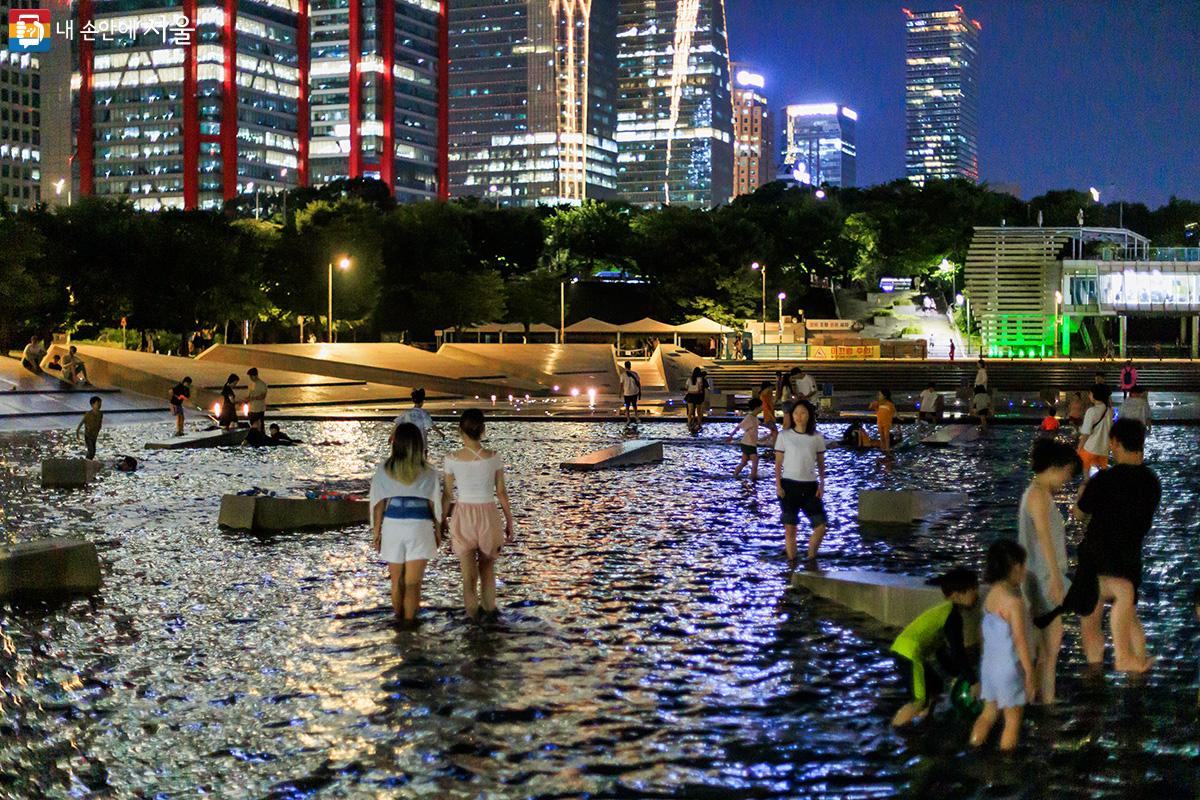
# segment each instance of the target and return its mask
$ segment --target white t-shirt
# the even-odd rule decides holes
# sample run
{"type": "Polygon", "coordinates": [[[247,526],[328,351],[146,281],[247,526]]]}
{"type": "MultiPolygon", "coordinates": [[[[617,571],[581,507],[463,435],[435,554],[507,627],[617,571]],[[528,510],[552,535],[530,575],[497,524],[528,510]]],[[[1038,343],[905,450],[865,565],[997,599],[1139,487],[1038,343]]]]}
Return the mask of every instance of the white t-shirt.
{"type": "Polygon", "coordinates": [[[1145,397],[1130,397],[1124,401],[1120,407],[1120,418],[1136,419],[1140,421],[1147,426],[1151,423],[1151,412],[1149,404],[1145,397]]]}
{"type": "Polygon", "coordinates": [[[938,392],[932,389],[925,389],[921,394],[919,399],[920,405],[920,411],[923,413],[933,413],[936,409],[936,405],[938,396],[938,392]]]}
{"type": "Polygon", "coordinates": [[[640,394],[640,384],[636,375],[632,370],[622,372],[621,379],[622,392],[624,396],[629,397],[640,394]]]}
{"type": "Polygon", "coordinates": [[[708,384],[707,379],[702,377],[694,380],[689,378],[689,379],[686,385],[686,392],[689,394],[705,394],[708,384]]]}
{"type": "Polygon", "coordinates": [[[801,377],[796,377],[792,379],[793,396],[797,398],[810,398],[817,390],[817,385],[815,380],[809,373],[801,377]]]}
{"type": "Polygon", "coordinates": [[[992,405],[990,396],[986,392],[973,395],[971,406],[972,412],[977,413],[984,411],[991,411],[992,405]]]}
{"type": "Polygon", "coordinates": [[[1111,408],[1103,404],[1094,403],[1086,412],[1080,430],[1081,435],[1087,436],[1083,448],[1092,455],[1107,456],[1109,451],[1109,433],[1111,429],[1113,416],[1111,408]]]}
{"type": "Polygon", "coordinates": [[[757,414],[747,414],[739,424],[739,427],[743,432],[741,444],[752,446],[758,446],[759,419],[757,414]]]}
{"type": "Polygon", "coordinates": [[[40,342],[35,343],[30,343],[26,345],[22,353],[22,359],[30,362],[36,367],[40,365],[47,352],[40,342]]]}
{"type": "Polygon", "coordinates": [[[974,382],[974,386],[983,386],[986,388],[988,385],[988,375],[986,367],[981,367],[977,370],[974,382]]]}
{"type": "Polygon", "coordinates": [[[412,484],[403,484],[387,473],[386,462],[378,467],[371,483],[369,495],[369,505],[373,516],[376,504],[393,497],[412,497],[428,499],[432,504],[435,521],[440,521],[442,516],[442,505],[441,482],[437,472],[427,467],[423,470],[412,484]]]}
{"type": "Polygon", "coordinates": [[[486,504],[495,502],[496,484],[496,473],[504,468],[498,453],[487,458],[468,460],[460,460],[447,456],[444,462],[445,475],[454,477],[457,501],[466,504],[486,504]]]}
{"type": "Polygon", "coordinates": [[[416,425],[421,432],[423,439],[428,443],[428,434],[433,428],[433,421],[429,413],[422,408],[415,407],[402,412],[394,421],[394,425],[405,423],[416,425]]]}
{"type": "Polygon", "coordinates": [[[268,389],[266,382],[258,378],[252,378],[249,385],[249,410],[253,413],[261,413],[265,412],[265,400],[268,389]]]}
{"type": "Polygon", "coordinates": [[[775,450],[782,454],[782,463],[777,466],[783,479],[804,482],[814,482],[818,480],[817,455],[826,451],[825,439],[819,434],[803,434],[791,429],[784,429],[777,435],[775,446],[775,450]]]}

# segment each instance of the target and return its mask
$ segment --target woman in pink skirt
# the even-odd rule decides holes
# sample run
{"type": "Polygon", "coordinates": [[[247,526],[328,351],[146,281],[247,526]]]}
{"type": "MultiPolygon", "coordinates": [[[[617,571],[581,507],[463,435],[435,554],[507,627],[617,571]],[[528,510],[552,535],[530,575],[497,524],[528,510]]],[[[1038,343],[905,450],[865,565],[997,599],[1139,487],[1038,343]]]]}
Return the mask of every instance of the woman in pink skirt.
{"type": "Polygon", "coordinates": [[[480,409],[467,409],[461,415],[459,427],[463,442],[463,448],[447,455],[444,464],[444,505],[450,509],[449,524],[451,546],[461,563],[464,601],[468,617],[478,619],[482,614],[492,618],[497,617],[494,564],[502,545],[513,540],[513,523],[509,500],[505,487],[503,462],[497,453],[483,447],[481,443],[485,429],[484,415],[480,409]],[[497,505],[497,498],[505,516],[502,522],[497,505]]]}

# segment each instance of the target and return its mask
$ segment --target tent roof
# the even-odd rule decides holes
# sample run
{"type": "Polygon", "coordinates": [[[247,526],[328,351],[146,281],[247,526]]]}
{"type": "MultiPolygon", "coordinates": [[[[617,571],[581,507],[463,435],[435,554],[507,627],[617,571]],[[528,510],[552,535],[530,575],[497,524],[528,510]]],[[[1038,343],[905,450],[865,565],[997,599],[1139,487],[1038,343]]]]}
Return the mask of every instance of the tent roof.
{"type": "Polygon", "coordinates": [[[631,323],[624,324],[619,326],[619,330],[624,333],[666,333],[671,334],[676,331],[676,326],[670,325],[647,317],[631,323]]]}
{"type": "Polygon", "coordinates": [[[706,317],[702,317],[683,324],[676,327],[675,331],[680,334],[709,334],[730,333],[734,332],[734,329],[720,324],[706,317]]]}
{"type": "MultiPolygon", "coordinates": [[[[511,322],[509,323],[488,323],[461,329],[463,333],[480,333],[487,334],[503,332],[508,333],[524,333],[525,329],[522,323],[511,322]]],[[[557,333],[557,328],[544,323],[535,323],[530,325],[530,333],[557,333]]]]}
{"type": "Polygon", "coordinates": [[[589,317],[566,327],[564,331],[568,333],[617,333],[620,329],[617,325],[597,319],[593,317],[589,317]]]}

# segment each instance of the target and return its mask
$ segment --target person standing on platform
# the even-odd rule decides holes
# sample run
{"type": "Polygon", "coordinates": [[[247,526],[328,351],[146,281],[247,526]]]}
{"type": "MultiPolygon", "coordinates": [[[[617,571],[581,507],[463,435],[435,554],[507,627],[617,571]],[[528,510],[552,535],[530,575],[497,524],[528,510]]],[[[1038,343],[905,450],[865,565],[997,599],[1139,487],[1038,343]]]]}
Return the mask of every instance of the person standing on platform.
{"type": "Polygon", "coordinates": [[[1123,399],[1128,399],[1130,393],[1138,382],[1138,371],[1131,360],[1127,360],[1121,370],[1119,378],[1119,386],[1124,394],[1123,399]]]}
{"type": "Polygon", "coordinates": [[[878,391],[876,399],[869,406],[870,410],[876,412],[877,430],[878,438],[870,442],[871,446],[877,447],[885,452],[889,452],[892,448],[892,428],[896,412],[896,408],[892,400],[890,389],[882,388],[878,391]]]}
{"type": "Polygon", "coordinates": [[[992,412],[992,402],[991,397],[985,386],[976,385],[971,404],[971,413],[978,418],[981,429],[985,430],[988,428],[992,412]]]}
{"type": "Polygon", "coordinates": [[[803,399],[815,406],[818,387],[814,378],[808,374],[803,366],[793,367],[789,375],[789,383],[791,390],[792,399],[796,401],[803,399]]]}
{"type": "Polygon", "coordinates": [[[249,405],[248,418],[251,427],[256,428],[261,432],[265,433],[265,415],[266,399],[268,391],[268,384],[259,378],[257,367],[251,367],[247,372],[249,382],[247,399],[249,405]]]}
{"type": "Polygon", "coordinates": [[[34,335],[22,351],[21,363],[24,368],[36,375],[44,374],[41,365],[47,353],[38,336],[34,335]]]}
{"type": "Polygon", "coordinates": [[[939,410],[939,402],[940,396],[936,389],[933,381],[930,381],[920,395],[919,400],[919,419],[926,422],[937,423],[941,421],[941,414],[939,410]]]}
{"type": "Polygon", "coordinates": [[[626,361],[620,377],[623,398],[625,418],[627,425],[636,425],[638,421],[638,402],[641,395],[640,375],[632,369],[631,361],[626,361]]]}
{"type": "Polygon", "coordinates": [[[230,429],[238,426],[238,416],[236,404],[236,387],[240,377],[236,374],[230,374],[221,390],[221,400],[217,422],[220,427],[230,429]]]}
{"type": "Polygon", "coordinates": [[[989,388],[989,377],[986,365],[984,359],[980,358],[977,363],[977,371],[974,380],[973,386],[977,388],[981,386],[986,389],[989,388]]]}
{"type": "Polygon", "coordinates": [[[1151,411],[1146,390],[1141,386],[1135,384],[1129,391],[1129,395],[1120,407],[1119,413],[1120,419],[1135,419],[1141,422],[1149,432],[1152,420],[1151,411]]]}
{"type": "Polygon", "coordinates": [[[776,463],[776,488],[781,507],[781,519],[785,532],[785,552],[790,563],[795,563],[797,556],[797,530],[799,515],[803,513],[813,528],[806,553],[809,565],[813,567],[821,543],[827,531],[827,518],[823,504],[823,497],[826,477],[825,458],[826,445],[824,437],[816,430],[816,410],[807,400],[799,400],[789,410],[785,410],[783,428],[775,439],[776,463]]]}
{"type": "Polygon", "coordinates": [[[90,410],[84,414],[76,430],[76,438],[79,438],[81,431],[86,445],[86,458],[90,460],[95,458],[98,436],[101,430],[103,422],[103,414],[101,410],[102,402],[101,397],[94,396],[89,399],[90,410]]]}
{"type": "Polygon", "coordinates": [[[192,377],[185,377],[171,389],[169,400],[171,411],[175,419],[176,436],[182,436],[184,427],[184,405],[190,398],[192,377]]]}
{"type": "Polygon", "coordinates": [[[1083,466],[1083,474],[1086,482],[1092,469],[1106,469],[1109,463],[1109,437],[1113,422],[1113,412],[1109,403],[1110,393],[1106,385],[1099,384],[1092,387],[1091,392],[1092,405],[1088,409],[1079,430],[1080,436],[1078,450],[1083,466]]]}

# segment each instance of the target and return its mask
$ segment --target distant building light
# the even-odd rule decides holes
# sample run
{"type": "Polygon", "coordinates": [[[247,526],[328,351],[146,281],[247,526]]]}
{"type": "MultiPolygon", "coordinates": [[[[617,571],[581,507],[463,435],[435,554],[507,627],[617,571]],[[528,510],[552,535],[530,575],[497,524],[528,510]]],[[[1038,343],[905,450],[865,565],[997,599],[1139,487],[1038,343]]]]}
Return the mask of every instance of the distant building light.
{"type": "Polygon", "coordinates": [[[761,89],[765,88],[765,81],[763,76],[746,70],[740,70],[736,76],[737,81],[740,86],[752,87],[761,89]]]}
{"type": "Polygon", "coordinates": [[[857,122],[858,116],[857,112],[852,109],[848,107],[843,106],[841,109],[842,114],[846,117],[857,122]]]}
{"type": "Polygon", "coordinates": [[[789,116],[836,116],[838,113],[838,105],[835,103],[813,103],[811,104],[796,104],[787,106],[787,112],[789,116]]]}

